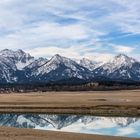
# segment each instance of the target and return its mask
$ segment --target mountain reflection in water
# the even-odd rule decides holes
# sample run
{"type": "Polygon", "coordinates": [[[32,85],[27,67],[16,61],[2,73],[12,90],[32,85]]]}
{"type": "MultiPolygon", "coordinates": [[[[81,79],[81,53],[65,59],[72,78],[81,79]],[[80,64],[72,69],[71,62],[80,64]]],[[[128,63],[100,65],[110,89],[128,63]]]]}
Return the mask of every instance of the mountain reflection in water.
{"type": "Polygon", "coordinates": [[[120,117],[103,117],[91,116],[71,115],[57,115],[37,114],[1,114],[0,117],[0,126],[6,126],[22,128],[30,128],[46,130],[58,131],[73,132],[81,133],[96,134],[104,135],[123,136],[140,138],[140,118],[120,117]]]}

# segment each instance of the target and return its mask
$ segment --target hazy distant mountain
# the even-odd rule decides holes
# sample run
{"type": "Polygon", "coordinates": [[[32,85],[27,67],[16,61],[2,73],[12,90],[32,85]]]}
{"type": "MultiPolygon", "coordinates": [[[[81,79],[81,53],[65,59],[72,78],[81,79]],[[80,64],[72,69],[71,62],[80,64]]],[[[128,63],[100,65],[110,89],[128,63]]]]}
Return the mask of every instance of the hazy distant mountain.
{"type": "Polygon", "coordinates": [[[69,79],[73,79],[74,80],[78,79],[78,81],[80,80],[85,81],[94,79],[94,80],[98,79],[99,80],[107,79],[116,80],[127,80],[140,81],[140,62],[134,59],[123,54],[114,57],[113,59],[108,62],[103,64],[84,58],[79,63],[71,59],[61,56],[57,54],[54,56],[49,60],[45,58],[41,58],[35,59],[34,57],[27,53],[21,50],[14,51],[6,49],[1,51],[0,52],[0,83],[24,83],[35,82],[37,83],[42,82],[49,83],[47,82],[63,81],[63,82],[69,79]]]}

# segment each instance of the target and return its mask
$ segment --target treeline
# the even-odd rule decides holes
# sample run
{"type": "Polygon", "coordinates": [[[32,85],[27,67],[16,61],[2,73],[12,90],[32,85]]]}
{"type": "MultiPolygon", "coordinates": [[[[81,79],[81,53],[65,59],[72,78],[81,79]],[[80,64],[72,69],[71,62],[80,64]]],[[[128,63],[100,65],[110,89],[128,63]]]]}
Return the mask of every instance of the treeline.
{"type": "Polygon", "coordinates": [[[1,84],[0,87],[0,93],[23,93],[36,92],[59,91],[91,91],[95,90],[96,91],[115,90],[119,90],[136,89],[140,89],[140,83],[136,82],[130,82],[112,81],[93,81],[91,82],[85,82],[78,84],[77,82],[76,84],[70,83],[52,83],[46,84],[42,83],[26,84],[1,84]]]}

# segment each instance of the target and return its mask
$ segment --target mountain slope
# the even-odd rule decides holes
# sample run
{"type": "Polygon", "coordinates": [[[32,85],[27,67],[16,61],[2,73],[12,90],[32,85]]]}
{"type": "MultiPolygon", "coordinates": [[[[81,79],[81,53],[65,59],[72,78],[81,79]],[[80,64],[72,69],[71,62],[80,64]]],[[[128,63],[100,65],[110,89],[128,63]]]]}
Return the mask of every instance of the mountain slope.
{"type": "MultiPolygon", "coordinates": [[[[38,67],[38,66],[35,68],[31,68],[30,71],[27,72],[30,73],[31,77],[30,76],[30,81],[43,82],[56,81],[64,79],[68,79],[73,77],[81,79],[88,79],[91,75],[91,71],[86,68],[81,66],[74,61],[68,58],[60,56],[58,54],[54,56],[48,61],[42,65],[38,67]]],[[[25,71],[27,70],[25,67],[25,71]]]]}
{"type": "Polygon", "coordinates": [[[94,70],[94,74],[97,76],[101,76],[108,77],[111,79],[116,80],[128,80],[126,79],[131,80],[140,80],[140,63],[134,59],[123,54],[119,54],[121,55],[116,56],[110,61],[101,66],[94,70]]]}

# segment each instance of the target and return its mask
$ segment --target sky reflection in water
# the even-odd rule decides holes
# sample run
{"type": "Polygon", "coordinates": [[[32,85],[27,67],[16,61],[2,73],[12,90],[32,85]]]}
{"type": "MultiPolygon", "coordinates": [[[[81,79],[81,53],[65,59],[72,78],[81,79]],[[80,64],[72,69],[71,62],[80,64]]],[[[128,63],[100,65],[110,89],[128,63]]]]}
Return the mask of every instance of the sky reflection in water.
{"type": "Polygon", "coordinates": [[[120,136],[133,137],[140,138],[140,118],[117,117],[103,117],[91,116],[71,115],[58,115],[38,114],[0,114],[0,126],[6,126],[22,128],[29,128],[47,130],[59,131],[72,132],[83,133],[92,134],[109,135],[116,136],[120,136]]]}

